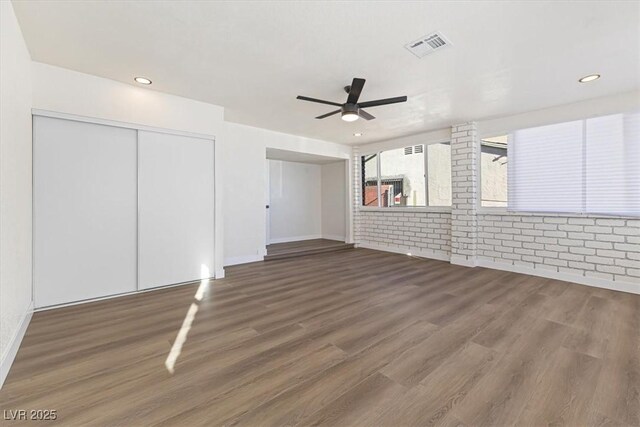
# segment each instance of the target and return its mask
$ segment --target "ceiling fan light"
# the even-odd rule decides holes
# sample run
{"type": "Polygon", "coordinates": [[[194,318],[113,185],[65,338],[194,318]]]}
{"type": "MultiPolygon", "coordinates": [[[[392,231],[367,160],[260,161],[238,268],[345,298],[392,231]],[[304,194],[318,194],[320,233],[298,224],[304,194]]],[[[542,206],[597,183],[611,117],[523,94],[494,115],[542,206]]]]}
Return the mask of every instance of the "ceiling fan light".
{"type": "Polygon", "coordinates": [[[343,112],[341,116],[342,120],[346,121],[347,122],[351,122],[356,121],[359,117],[357,113],[356,112],[346,111],[344,112],[343,112]]]}

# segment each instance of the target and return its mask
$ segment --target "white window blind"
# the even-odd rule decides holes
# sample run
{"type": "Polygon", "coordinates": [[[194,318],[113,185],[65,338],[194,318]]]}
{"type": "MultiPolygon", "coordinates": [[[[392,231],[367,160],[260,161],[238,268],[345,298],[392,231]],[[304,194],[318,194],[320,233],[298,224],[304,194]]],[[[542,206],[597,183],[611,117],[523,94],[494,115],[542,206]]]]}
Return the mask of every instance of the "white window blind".
{"type": "Polygon", "coordinates": [[[515,131],[510,137],[508,207],[512,211],[586,213],[640,216],[640,113],[626,113],[515,131]]]}
{"type": "Polygon", "coordinates": [[[633,114],[618,114],[586,120],[586,212],[640,216],[640,113],[633,114]]]}
{"type": "Polygon", "coordinates": [[[570,122],[515,131],[512,136],[513,141],[509,141],[509,147],[512,151],[509,154],[508,183],[508,210],[539,212],[581,212],[583,202],[583,121],[570,122]]]}

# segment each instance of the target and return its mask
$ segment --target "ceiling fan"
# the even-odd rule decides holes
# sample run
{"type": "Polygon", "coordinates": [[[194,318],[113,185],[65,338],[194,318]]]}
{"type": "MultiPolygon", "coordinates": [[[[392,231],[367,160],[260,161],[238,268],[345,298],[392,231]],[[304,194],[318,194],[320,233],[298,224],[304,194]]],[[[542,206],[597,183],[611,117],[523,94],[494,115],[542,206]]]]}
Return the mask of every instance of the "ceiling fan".
{"type": "Polygon", "coordinates": [[[336,102],[328,101],[302,96],[297,96],[297,99],[307,101],[325,104],[340,107],[340,109],[315,117],[321,119],[340,113],[342,120],[349,122],[354,121],[361,117],[369,121],[376,118],[362,109],[372,107],[404,102],[407,101],[407,96],[403,96],[363,102],[357,103],[366,80],[359,78],[354,78],[351,85],[344,88],[348,95],[346,103],[341,104],[336,102]]]}

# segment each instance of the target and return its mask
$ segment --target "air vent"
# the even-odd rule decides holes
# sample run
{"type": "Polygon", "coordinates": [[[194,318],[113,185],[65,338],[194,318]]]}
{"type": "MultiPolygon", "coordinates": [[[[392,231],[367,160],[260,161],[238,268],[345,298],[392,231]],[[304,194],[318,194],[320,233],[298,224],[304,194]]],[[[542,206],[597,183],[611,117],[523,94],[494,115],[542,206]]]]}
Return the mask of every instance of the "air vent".
{"type": "Polygon", "coordinates": [[[417,154],[423,153],[423,146],[421,145],[416,145],[414,148],[414,153],[417,154]]]}
{"type": "Polygon", "coordinates": [[[405,45],[408,50],[417,57],[420,58],[451,45],[451,43],[440,33],[438,32],[430,34],[424,36],[405,45]]]}
{"type": "Polygon", "coordinates": [[[404,149],[404,153],[405,155],[409,155],[413,154],[413,147],[409,146],[411,147],[405,147],[404,149]]]}

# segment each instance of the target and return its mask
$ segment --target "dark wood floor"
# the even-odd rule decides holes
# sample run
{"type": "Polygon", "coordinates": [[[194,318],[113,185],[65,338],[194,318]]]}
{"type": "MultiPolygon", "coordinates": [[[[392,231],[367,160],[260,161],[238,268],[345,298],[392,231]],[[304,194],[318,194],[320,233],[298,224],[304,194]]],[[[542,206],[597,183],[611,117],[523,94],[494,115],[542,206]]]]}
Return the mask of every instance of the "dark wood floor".
{"type": "Polygon", "coordinates": [[[265,256],[265,261],[290,258],[300,256],[312,255],[329,252],[348,249],[352,249],[355,245],[351,244],[347,244],[343,241],[339,241],[326,239],[312,239],[307,240],[279,243],[267,245],[267,256],[265,256]]]}
{"type": "Polygon", "coordinates": [[[333,425],[337,426],[458,425],[640,425],[640,296],[482,268],[469,269],[442,262],[360,249],[227,268],[228,278],[35,314],[0,397],[0,409],[56,409],[59,422],[68,425],[333,425]]]}

